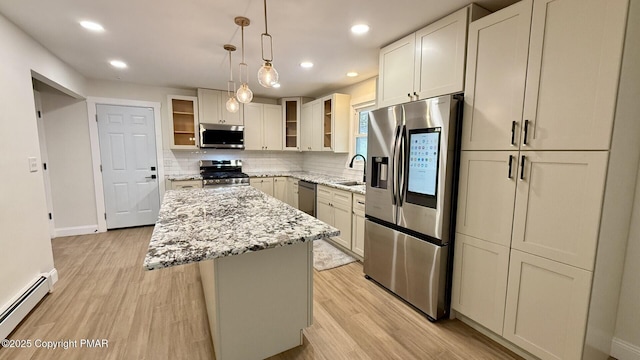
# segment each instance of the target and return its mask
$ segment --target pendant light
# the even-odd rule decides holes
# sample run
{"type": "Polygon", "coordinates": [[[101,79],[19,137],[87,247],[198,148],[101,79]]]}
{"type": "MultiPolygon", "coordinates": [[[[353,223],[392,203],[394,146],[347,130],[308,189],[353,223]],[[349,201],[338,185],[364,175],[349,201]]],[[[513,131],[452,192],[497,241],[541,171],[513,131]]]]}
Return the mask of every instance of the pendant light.
{"type": "Polygon", "coordinates": [[[236,94],[237,96],[237,100],[242,103],[251,103],[253,96],[253,94],[248,85],[248,68],[245,62],[244,53],[244,27],[250,25],[250,20],[245,17],[236,17],[234,20],[237,25],[241,27],[242,54],[242,61],[239,65],[239,77],[241,85],[236,94]],[[243,82],[243,70],[244,68],[245,80],[243,82]]]}
{"type": "Polygon", "coordinates": [[[267,20],[267,7],[266,0],[264,0],[265,31],[261,36],[261,40],[262,58],[264,63],[258,72],[258,80],[261,86],[268,88],[271,88],[278,83],[278,73],[272,64],[273,58],[273,51],[272,36],[268,33],[267,20]],[[268,38],[269,44],[269,58],[266,58],[264,48],[265,38],[268,38]]]}
{"type": "Polygon", "coordinates": [[[224,50],[228,51],[229,57],[229,63],[230,75],[229,80],[227,86],[227,91],[228,99],[225,105],[227,110],[231,113],[236,113],[239,109],[239,104],[235,97],[236,88],[235,83],[233,80],[232,71],[232,64],[231,53],[237,49],[234,45],[226,44],[224,46],[224,50]],[[233,87],[233,92],[231,91],[231,87],[233,87]]]}

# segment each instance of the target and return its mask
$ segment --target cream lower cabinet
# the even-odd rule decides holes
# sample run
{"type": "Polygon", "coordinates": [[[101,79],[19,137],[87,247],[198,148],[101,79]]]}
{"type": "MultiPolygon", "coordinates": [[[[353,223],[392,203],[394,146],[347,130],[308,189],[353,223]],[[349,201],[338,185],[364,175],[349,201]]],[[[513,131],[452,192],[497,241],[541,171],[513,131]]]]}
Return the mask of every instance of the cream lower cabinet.
{"type": "Polygon", "coordinates": [[[286,200],[287,192],[287,178],[285,177],[276,177],[274,178],[273,179],[273,196],[277,199],[284,202],[286,200]]]}
{"type": "Polygon", "coordinates": [[[286,203],[293,207],[297,209],[298,207],[298,184],[299,180],[295,178],[289,177],[288,177],[286,181],[287,181],[286,191],[287,191],[286,199],[286,203]]]}
{"type": "Polygon", "coordinates": [[[589,298],[591,273],[593,269],[600,221],[608,152],[600,151],[585,152],[579,151],[462,151],[461,158],[452,302],[453,309],[530,352],[546,359],[560,359],[581,358],[567,355],[573,352],[581,355],[586,326],[586,310],[572,313],[574,305],[579,310],[589,298]],[[571,282],[575,274],[580,274],[580,283],[571,282]],[[569,281],[556,273],[569,272],[569,281]],[[558,326],[570,320],[570,328],[558,326]],[[528,262],[520,266],[526,260],[536,264],[535,271],[528,262]],[[558,309],[546,309],[558,302],[558,309]],[[561,286],[568,287],[559,292],[561,286]],[[526,273],[528,277],[516,274],[526,273]]]}
{"type": "Polygon", "coordinates": [[[351,250],[352,236],[351,238],[352,224],[352,194],[351,192],[334,189],[320,185],[317,185],[317,218],[322,221],[339,229],[341,233],[337,236],[330,239],[347,249],[351,250]]]}
{"type": "Polygon", "coordinates": [[[364,258],[364,237],[365,215],[365,195],[355,194],[354,193],[353,198],[352,209],[353,207],[352,215],[352,245],[351,250],[356,254],[364,258]]]}
{"type": "Polygon", "coordinates": [[[274,178],[270,178],[267,177],[263,178],[250,178],[250,185],[254,187],[271,196],[274,196],[274,178]]]}
{"type": "Polygon", "coordinates": [[[470,318],[499,335],[503,334],[503,327],[509,258],[509,247],[492,243],[458,233],[456,236],[454,270],[454,284],[452,290],[452,308],[470,318]]]}
{"type": "Polygon", "coordinates": [[[581,359],[591,287],[591,272],[580,269],[516,250],[512,250],[511,255],[503,337],[542,359],[581,359]]]}

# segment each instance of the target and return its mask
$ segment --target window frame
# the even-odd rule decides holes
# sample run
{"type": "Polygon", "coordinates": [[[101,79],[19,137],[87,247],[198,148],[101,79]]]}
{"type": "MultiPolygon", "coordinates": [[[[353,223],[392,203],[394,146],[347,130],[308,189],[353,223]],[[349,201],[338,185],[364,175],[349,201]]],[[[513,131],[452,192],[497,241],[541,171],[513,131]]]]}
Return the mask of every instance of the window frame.
{"type": "MultiPolygon", "coordinates": [[[[376,109],[376,104],[375,100],[373,101],[368,101],[352,105],[352,118],[350,128],[350,147],[349,156],[345,165],[346,168],[349,168],[349,164],[352,158],[356,153],[356,139],[360,137],[368,137],[368,134],[361,134],[358,132],[359,126],[359,113],[365,111],[372,111],[376,109]]],[[[364,171],[364,161],[359,157],[354,160],[354,165],[353,169],[356,170],[364,171]]]]}

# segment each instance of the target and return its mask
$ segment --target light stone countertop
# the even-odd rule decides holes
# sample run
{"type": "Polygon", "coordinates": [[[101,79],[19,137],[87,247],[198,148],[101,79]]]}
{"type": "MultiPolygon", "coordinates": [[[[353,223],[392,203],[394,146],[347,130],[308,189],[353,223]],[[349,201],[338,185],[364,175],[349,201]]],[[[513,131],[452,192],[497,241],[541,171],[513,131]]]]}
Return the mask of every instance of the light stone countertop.
{"type": "MultiPolygon", "coordinates": [[[[254,178],[265,177],[292,177],[297,179],[331,187],[342,190],[364,195],[366,192],[366,186],[362,181],[358,181],[359,185],[351,186],[337,184],[341,182],[353,181],[354,180],[329,175],[316,173],[305,171],[271,171],[259,171],[257,172],[246,172],[249,176],[254,178]]],[[[168,176],[167,179],[172,181],[191,180],[201,180],[202,178],[198,173],[193,175],[184,175],[168,176]]]]}
{"type": "Polygon", "coordinates": [[[158,269],[261,250],[321,239],[339,235],[339,230],[266,194],[250,186],[201,189],[171,190],[166,192],[144,262],[144,268],[148,270],[158,269]]]}

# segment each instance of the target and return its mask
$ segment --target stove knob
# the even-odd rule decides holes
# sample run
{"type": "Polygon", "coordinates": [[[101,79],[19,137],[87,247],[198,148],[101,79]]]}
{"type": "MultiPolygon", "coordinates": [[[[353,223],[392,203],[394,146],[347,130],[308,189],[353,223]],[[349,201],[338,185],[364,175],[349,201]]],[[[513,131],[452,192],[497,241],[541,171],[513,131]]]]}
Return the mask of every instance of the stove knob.
{"type": "Polygon", "coordinates": [[[220,180],[218,179],[215,180],[216,183],[220,183],[220,180]]]}

